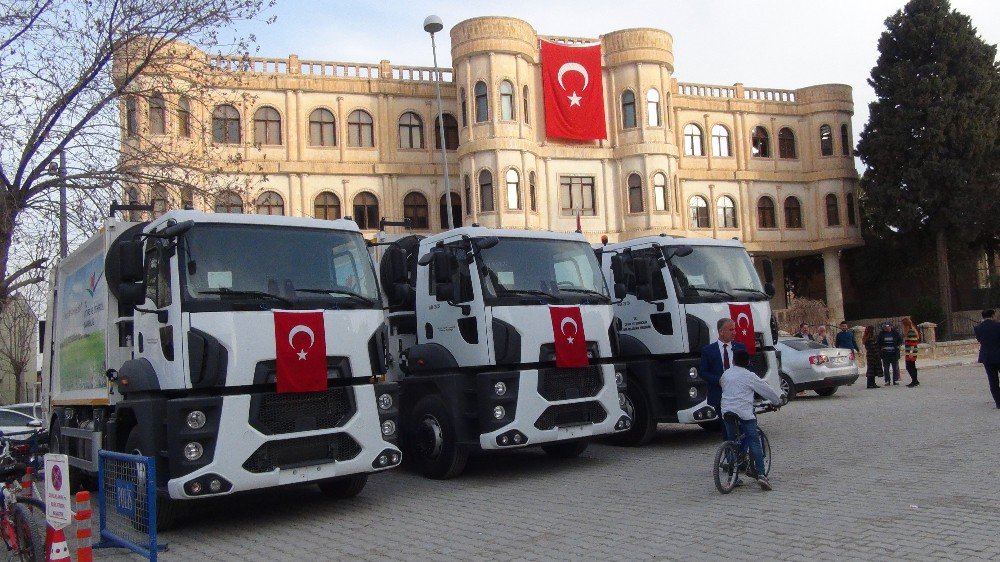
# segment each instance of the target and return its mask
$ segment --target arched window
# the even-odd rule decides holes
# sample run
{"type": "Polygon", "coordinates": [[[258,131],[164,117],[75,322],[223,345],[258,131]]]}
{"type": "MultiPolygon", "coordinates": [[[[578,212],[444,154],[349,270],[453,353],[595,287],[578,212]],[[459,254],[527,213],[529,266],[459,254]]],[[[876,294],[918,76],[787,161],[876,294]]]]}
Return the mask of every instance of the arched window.
{"type": "Polygon", "coordinates": [[[707,201],[702,196],[693,196],[690,200],[690,228],[710,228],[708,206],[707,201]]]}
{"type": "Polygon", "coordinates": [[[729,130],[725,126],[717,123],[712,129],[712,155],[718,157],[730,157],[732,154],[731,150],[729,130]]]}
{"type": "Polygon", "coordinates": [[[522,90],[523,112],[523,120],[525,124],[529,124],[529,113],[528,86],[524,85],[522,90]]]}
{"type": "Polygon", "coordinates": [[[163,95],[154,91],[149,100],[149,120],[150,132],[153,134],[166,134],[166,105],[163,95]]]}
{"type": "Polygon", "coordinates": [[[785,228],[794,229],[802,228],[803,226],[802,222],[801,205],[799,199],[793,196],[790,196],[785,199],[784,206],[784,224],[785,228]]]}
{"type": "Polygon", "coordinates": [[[479,175],[480,207],[480,212],[491,212],[495,211],[492,175],[489,170],[482,170],[479,175]]]}
{"type": "Polygon", "coordinates": [[[641,181],[641,177],[635,173],[631,173],[627,179],[629,211],[629,213],[639,213],[643,211],[643,198],[641,181]]]}
{"type": "Polygon", "coordinates": [[[831,193],[825,196],[827,224],[829,226],[840,226],[839,207],[839,202],[837,196],[831,193]]]}
{"type": "Polygon", "coordinates": [[[465,214],[471,216],[472,214],[472,201],[471,182],[469,176],[465,174],[464,179],[464,186],[465,208],[465,214]]]}
{"type": "Polygon", "coordinates": [[[849,129],[847,124],[842,124],[840,129],[842,154],[844,156],[851,156],[852,150],[852,144],[850,136],[849,129]]]}
{"type": "Polygon", "coordinates": [[[668,209],[667,201],[668,202],[666,187],[666,176],[662,173],[656,173],[653,177],[655,208],[658,211],[664,211],[668,209]]]}
{"type": "Polygon", "coordinates": [[[412,228],[424,230],[429,228],[428,209],[428,205],[426,197],[420,193],[416,192],[411,192],[404,197],[403,205],[404,219],[409,219],[412,228]]]}
{"type": "Polygon", "coordinates": [[[162,184],[155,184],[151,187],[150,194],[150,203],[152,207],[152,216],[155,218],[160,216],[167,211],[168,203],[168,196],[167,189],[162,184]]]}
{"type": "Polygon", "coordinates": [[[717,224],[722,228],[737,228],[738,224],[734,200],[728,196],[721,196],[717,202],[717,224]]]}
{"type": "Polygon", "coordinates": [[[357,194],[353,201],[353,217],[359,228],[373,230],[378,228],[379,220],[379,206],[377,198],[371,193],[363,191],[357,194]]]}
{"type": "Polygon", "coordinates": [[[467,118],[468,108],[466,93],[463,87],[460,90],[460,95],[461,117],[462,127],[466,127],[468,122],[467,118]]]}
{"type": "Polygon", "coordinates": [[[832,156],[834,149],[833,144],[832,129],[829,124],[824,124],[819,128],[821,155],[824,156],[832,156]]]}
{"type": "Polygon", "coordinates": [[[214,211],[217,213],[228,213],[241,214],[244,212],[243,201],[240,195],[232,191],[223,191],[217,195],[215,202],[214,211]]]}
{"type": "Polygon", "coordinates": [[[847,215],[848,223],[851,227],[856,225],[856,214],[854,198],[854,194],[848,193],[846,197],[847,215]]]}
{"type": "Polygon", "coordinates": [[[684,129],[684,153],[688,156],[704,156],[702,131],[700,127],[693,123],[688,123],[684,129]]]}
{"type": "Polygon", "coordinates": [[[512,168],[507,170],[505,180],[506,178],[506,189],[507,209],[520,209],[519,176],[518,171],[512,168]]]}
{"type": "MultiPolygon", "coordinates": [[[[451,196],[452,220],[455,228],[462,227],[462,201],[460,193],[452,191],[451,196]]],[[[447,196],[442,194],[440,201],[439,210],[441,229],[448,229],[447,212],[447,196]]]]}
{"type": "Polygon", "coordinates": [[[535,182],[535,172],[529,172],[529,189],[530,211],[537,211],[536,187],[535,182]]]}
{"type": "Polygon", "coordinates": [[[636,105],[635,94],[630,90],[626,90],[621,97],[622,116],[623,128],[628,129],[637,127],[636,110],[636,105]]]}
{"type": "Polygon", "coordinates": [[[514,88],[511,82],[505,80],[500,83],[499,92],[500,90],[500,98],[501,120],[514,120],[515,116],[514,111],[515,107],[514,102],[514,88]]]}
{"type": "Polygon", "coordinates": [[[138,189],[135,187],[130,187],[127,191],[126,197],[129,204],[139,204],[141,199],[138,189]]]}
{"type": "Polygon", "coordinates": [[[256,213],[264,215],[284,215],[284,202],[282,196],[273,191],[265,191],[258,196],[255,202],[256,213]]]}
{"type": "Polygon", "coordinates": [[[752,144],[752,156],[758,158],[770,158],[769,136],[767,130],[761,126],[756,126],[753,131],[751,136],[752,144]]]}
{"type": "Polygon", "coordinates": [[[194,192],[193,187],[189,186],[185,186],[181,188],[181,207],[186,210],[194,209],[194,192]]]}
{"type": "Polygon", "coordinates": [[[191,112],[190,99],[184,95],[179,97],[177,112],[178,134],[182,137],[191,137],[191,112]]]}
{"type": "Polygon", "coordinates": [[[315,199],[314,204],[314,217],[319,219],[332,220],[341,218],[341,206],[339,198],[333,193],[324,191],[320,193],[315,199]]]}
{"type": "Polygon", "coordinates": [[[649,126],[656,127],[660,126],[660,95],[657,89],[650,89],[647,93],[646,99],[647,103],[647,117],[649,126]]]}
{"type": "Polygon", "coordinates": [[[310,141],[310,146],[336,146],[336,126],[334,114],[329,110],[325,108],[317,108],[311,112],[309,119],[310,141]]]}
{"type": "Polygon", "coordinates": [[[239,144],[241,140],[241,134],[240,113],[231,105],[225,104],[217,106],[213,109],[212,117],[213,139],[215,143],[224,144],[239,144]]]}
{"type": "Polygon", "coordinates": [[[422,121],[418,115],[412,112],[406,112],[399,118],[399,147],[402,149],[422,149],[424,146],[422,121]]]}
{"type": "Polygon", "coordinates": [[[126,100],[125,104],[126,108],[126,132],[127,136],[135,136],[138,132],[137,107],[137,102],[133,96],[129,96],[126,100]]]}
{"type": "Polygon", "coordinates": [[[358,109],[351,112],[348,117],[348,146],[353,147],[374,147],[374,129],[372,116],[366,111],[358,109]]]}
{"type": "Polygon", "coordinates": [[[255,143],[261,145],[279,145],[282,143],[281,136],[281,117],[277,110],[271,107],[262,107],[255,112],[254,117],[254,125],[255,143]]]}
{"type": "Polygon", "coordinates": [[[776,223],[775,204],[773,199],[768,196],[762,196],[757,203],[758,227],[761,228],[776,228],[776,223]]]}
{"type": "Polygon", "coordinates": [[[478,123],[485,122],[489,119],[488,102],[487,86],[484,81],[480,81],[475,84],[474,94],[475,96],[475,121],[478,123]]]}
{"type": "Polygon", "coordinates": [[[790,128],[784,127],[779,130],[778,138],[779,142],[779,158],[792,159],[796,158],[796,147],[794,133],[790,128]]]}
{"type": "MultiPolygon", "coordinates": [[[[443,117],[445,145],[446,150],[457,150],[459,144],[458,125],[454,116],[448,113],[444,113],[443,117]]],[[[441,150],[440,125],[440,118],[436,118],[434,130],[435,136],[435,148],[441,150]]]]}

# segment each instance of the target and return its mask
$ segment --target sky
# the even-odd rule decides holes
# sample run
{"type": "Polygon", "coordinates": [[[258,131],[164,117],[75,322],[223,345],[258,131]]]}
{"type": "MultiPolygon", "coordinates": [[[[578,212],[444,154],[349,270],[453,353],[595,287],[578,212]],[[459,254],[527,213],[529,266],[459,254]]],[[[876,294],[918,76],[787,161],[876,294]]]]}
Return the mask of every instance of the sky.
{"type": "MultiPolygon", "coordinates": [[[[675,78],[682,82],[728,85],[740,82],[747,86],[789,89],[836,82],[852,86],[855,104],[854,129],[856,139],[868,118],[868,105],[875,97],[866,81],[877,58],[877,43],[887,17],[903,7],[904,0],[674,0],[615,2],[584,0],[485,1],[479,0],[447,1],[411,0],[395,1],[279,0],[262,17],[277,16],[273,24],[251,23],[238,26],[237,33],[255,35],[260,56],[281,58],[294,53],[301,59],[376,63],[384,58],[399,65],[432,66],[430,40],[421,25],[426,15],[437,14],[444,22],[445,30],[437,34],[439,65],[450,66],[450,27],[467,18],[491,15],[512,16],[529,22],[539,34],[592,37],[625,28],[652,27],[668,31],[674,39],[675,78]]],[[[952,8],[970,16],[981,37],[990,44],[1000,43],[1000,0],[952,0],[952,8]]]]}

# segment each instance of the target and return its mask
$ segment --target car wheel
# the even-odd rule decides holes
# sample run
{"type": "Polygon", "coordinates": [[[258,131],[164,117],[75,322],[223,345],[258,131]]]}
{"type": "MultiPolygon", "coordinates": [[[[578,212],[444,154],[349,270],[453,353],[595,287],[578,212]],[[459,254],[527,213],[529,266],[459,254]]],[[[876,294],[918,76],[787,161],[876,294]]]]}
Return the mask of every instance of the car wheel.
{"type": "Polygon", "coordinates": [[[780,373],[780,389],[786,396],[788,401],[792,400],[796,392],[794,383],[788,375],[784,373],[780,373]]]}
{"type": "Polygon", "coordinates": [[[829,397],[836,393],[838,387],[831,387],[827,388],[818,389],[815,391],[817,395],[824,397],[829,397]]]}

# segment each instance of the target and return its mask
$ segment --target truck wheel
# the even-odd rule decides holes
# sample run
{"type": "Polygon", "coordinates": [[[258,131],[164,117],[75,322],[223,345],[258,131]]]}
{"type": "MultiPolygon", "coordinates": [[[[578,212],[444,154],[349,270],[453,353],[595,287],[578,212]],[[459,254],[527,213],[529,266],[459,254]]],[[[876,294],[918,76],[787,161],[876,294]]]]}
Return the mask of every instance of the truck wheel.
{"type": "Polygon", "coordinates": [[[633,419],[631,428],[612,437],[611,442],[618,445],[627,446],[639,446],[648,443],[654,435],[656,430],[656,424],[652,417],[651,406],[646,392],[634,377],[629,377],[623,394],[625,399],[624,411],[633,419]]]}
{"type": "MultiPolygon", "coordinates": [[[[156,498],[156,523],[157,531],[165,531],[173,528],[176,524],[181,507],[178,501],[172,499],[165,495],[161,494],[156,498]]],[[[144,494],[139,494],[136,503],[136,516],[132,521],[132,526],[138,530],[147,528],[147,503],[144,494]]],[[[125,453],[145,456],[152,456],[142,450],[140,433],[138,427],[134,427],[130,432],[126,441],[125,448],[125,453]]],[[[145,479],[146,475],[131,467],[126,470],[126,476],[136,483],[137,489],[146,485],[145,479]]]]}
{"type": "Polygon", "coordinates": [[[410,457],[423,475],[433,479],[448,479],[459,475],[464,469],[469,454],[458,446],[456,431],[447,407],[440,396],[433,394],[421,398],[411,410],[409,427],[410,457]]]}
{"type": "Polygon", "coordinates": [[[541,445],[542,450],[549,455],[558,458],[568,459],[577,457],[585,451],[589,445],[588,441],[573,441],[569,442],[547,444],[541,445]]]}
{"type": "Polygon", "coordinates": [[[348,499],[356,496],[362,491],[366,484],[368,479],[368,474],[357,474],[351,476],[335,478],[321,481],[317,483],[318,487],[325,496],[335,499],[348,499]]]}
{"type": "Polygon", "coordinates": [[[780,373],[780,389],[786,396],[789,403],[794,397],[796,392],[794,383],[788,375],[784,373],[780,373]]]}
{"type": "Polygon", "coordinates": [[[817,395],[824,397],[829,397],[836,393],[838,387],[831,387],[827,388],[822,388],[815,391],[817,395]]]}

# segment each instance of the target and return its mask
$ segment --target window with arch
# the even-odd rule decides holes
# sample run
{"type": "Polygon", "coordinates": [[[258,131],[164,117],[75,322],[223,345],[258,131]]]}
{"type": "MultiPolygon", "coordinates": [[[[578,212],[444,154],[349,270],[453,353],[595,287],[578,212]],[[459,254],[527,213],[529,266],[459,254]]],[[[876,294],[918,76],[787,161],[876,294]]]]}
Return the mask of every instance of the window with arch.
{"type": "Polygon", "coordinates": [[[254,115],[254,139],[256,144],[263,145],[279,145],[282,143],[281,134],[281,118],[279,112],[272,107],[265,106],[257,110],[254,115]]]}
{"type": "Polygon", "coordinates": [[[715,124],[712,129],[712,155],[718,157],[731,157],[732,153],[731,148],[729,131],[723,124],[715,124]]]}
{"type": "Polygon", "coordinates": [[[404,197],[403,204],[403,209],[404,219],[408,219],[412,228],[424,230],[429,228],[428,209],[428,203],[426,197],[422,194],[418,192],[411,192],[404,197]]]}
{"type": "Polygon", "coordinates": [[[851,156],[852,150],[852,144],[848,126],[847,124],[842,124],[840,129],[842,154],[844,156],[851,156]]]}
{"type": "Polygon", "coordinates": [[[819,128],[821,155],[824,156],[832,156],[834,149],[833,145],[834,143],[832,135],[832,129],[829,124],[824,124],[819,128]]]}
{"type": "Polygon", "coordinates": [[[784,127],[779,130],[778,138],[779,144],[779,158],[792,159],[796,158],[796,146],[794,133],[789,127],[784,127]]]}
{"type": "MultiPolygon", "coordinates": [[[[454,116],[448,113],[444,113],[443,118],[445,145],[446,150],[457,150],[459,143],[458,124],[454,116]]],[[[434,130],[435,138],[435,148],[441,150],[441,143],[440,128],[441,122],[440,118],[436,118],[434,130]]]]}
{"type": "Polygon", "coordinates": [[[531,171],[529,174],[529,193],[530,211],[537,211],[536,184],[535,172],[531,171]]]}
{"type": "MultiPolygon", "coordinates": [[[[451,191],[451,208],[453,225],[457,228],[462,226],[462,199],[459,193],[451,191]]],[[[441,196],[439,204],[439,212],[441,229],[448,229],[447,211],[448,209],[447,202],[447,194],[441,196]]]]}
{"type": "Polygon", "coordinates": [[[134,96],[130,96],[126,98],[125,107],[126,135],[131,137],[138,134],[137,102],[134,96]]]}
{"type": "Polygon", "coordinates": [[[523,115],[523,121],[525,124],[529,124],[529,105],[528,94],[529,90],[527,85],[524,85],[522,91],[523,115]]]}
{"type": "Polygon", "coordinates": [[[653,177],[655,208],[658,211],[664,211],[668,209],[667,200],[668,202],[666,187],[666,176],[662,173],[656,173],[653,177]]]}
{"type": "Polygon", "coordinates": [[[784,224],[785,228],[794,229],[803,228],[802,218],[801,204],[798,198],[794,196],[790,196],[785,199],[784,206],[784,224]]]}
{"type": "Polygon", "coordinates": [[[152,216],[155,218],[160,216],[167,211],[168,205],[168,195],[166,187],[160,184],[154,184],[150,190],[150,203],[152,207],[152,216]]]}
{"type": "Polygon", "coordinates": [[[626,90],[621,97],[622,122],[625,129],[634,128],[637,126],[636,111],[636,105],[635,94],[630,90],[626,90]]]}
{"type": "Polygon", "coordinates": [[[239,144],[241,140],[240,128],[241,128],[239,112],[232,105],[224,104],[214,107],[212,114],[212,119],[213,141],[220,144],[239,144]]]}
{"type": "Polygon", "coordinates": [[[325,108],[317,108],[310,113],[309,121],[310,141],[310,146],[336,146],[337,142],[336,137],[336,124],[333,112],[325,108]]]}
{"type": "Polygon", "coordinates": [[[423,127],[421,118],[415,112],[405,112],[399,119],[398,133],[399,137],[399,147],[402,149],[420,149],[424,148],[423,135],[423,127]]]}
{"type": "Polygon", "coordinates": [[[466,93],[463,87],[459,91],[460,95],[461,121],[462,127],[466,127],[468,122],[467,115],[468,111],[468,107],[466,93]]]}
{"type": "Polygon", "coordinates": [[[500,105],[501,119],[510,121],[515,119],[514,88],[510,81],[505,80],[500,83],[499,91],[500,93],[500,105]]]}
{"type": "Polygon", "coordinates": [[[702,130],[697,124],[689,123],[684,127],[684,154],[688,156],[704,156],[702,130]]]}
{"type": "Polygon", "coordinates": [[[189,186],[183,186],[180,193],[181,201],[181,207],[187,210],[194,209],[194,192],[193,187],[189,186]]]}
{"type": "Polygon", "coordinates": [[[641,178],[638,173],[633,173],[628,176],[627,181],[629,213],[641,213],[643,210],[643,199],[641,178]]]}
{"type": "Polygon", "coordinates": [[[192,117],[190,99],[186,96],[180,96],[178,101],[177,116],[178,134],[182,137],[190,137],[192,126],[191,121],[192,117]]]}
{"type": "Polygon", "coordinates": [[[214,210],[217,213],[225,213],[242,214],[244,211],[243,201],[240,195],[232,191],[223,191],[216,196],[214,210]]]}
{"type": "Polygon", "coordinates": [[[647,106],[647,121],[649,126],[656,127],[660,126],[661,122],[660,115],[660,93],[654,88],[648,91],[646,96],[647,106]]]}
{"type": "Polygon", "coordinates": [[[758,228],[776,228],[777,226],[776,222],[775,205],[774,200],[769,196],[763,196],[758,199],[757,206],[758,228]]]}
{"type": "Polygon", "coordinates": [[[480,81],[475,84],[474,90],[475,102],[475,122],[479,123],[486,122],[489,118],[487,85],[484,81],[480,81]]]}
{"type": "Polygon", "coordinates": [[[493,179],[490,170],[482,170],[479,174],[479,186],[480,208],[480,212],[493,212],[495,209],[494,200],[493,179]]]}
{"type": "Polygon", "coordinates": [[[465,207],[465,214],[471,216],[472,214],[472,199],[471,182],[469,176],[465,174],[464,179],[464,185],[465,207]]]}
{"type": "Polygon", "coordinates": [[[854,195],[850,193],[846,194],[846,199],[847,215],[848,225],[852,226],[856,226],[856,211],[855,206],[854,195]]]}
{"type": "Polygon", "coordinates": [[[505,177],[506,183],[506,189],[507,209],[520,209],[521,207],[519,189],[519,176],[518,171],[512,168],[507,170],[505,177]]]}
{"type": "Polygon", "coordinates": [[[724,195],[717,200],[717,224],[722,228],[737,228],[738,226],[735,203],[731,197],[724,195]]]}
{"type": "Polygon", "coordinates": [[[267,215],[284,215],[284,201],[281,195],[273,191],[265,191],[256,198],[255,203],[256,214],[267,215]]]}
{"type": "Polygon", "coordinates": [[[770,158],[769,135],[766,129],[761,126],[756,126],[752,132],[751,139],[752,157],[761,158],[770,158]]]}
{"type": "Polygon", "coordinates": [[[690,219],[690,228],[710,228],[708,205],[704,197],[696,195],[691,198],[689,203],[690,219]]]}
{"type": "Polygon", "coordinates": [[[837,196],[831,193],[825,196],[827,226],[840,226],[839,203],[837,196]]]}
{"type": "Polygon", "coordinates": [[[348,117],[348,146],[353,147],[374,147],[374,134],[373,119],[371,115],[366,111],[358,109],[351,112],[348,117]]]}
{"type": "Polygon", "coordinates": [[[362,191],[355,196],[353,202],[353,218],[361,229],[373,230],[378,228],[379,218],[379,206],[377,198],[371,193],[366,191],[362,191]]]}
{"type": "Polygon", "coordinates": [[[154,92],[149,99],[149,124],[151,133],[161,135],[166,134],[166,104],[163,95],[158,92],[154,92]]]}
{"type": "Polygon", "coordinates": [[[341,205],[338,196],[331,192],[325,191],[317,195],[314,201],[314,217],[319,219],[332,220],[341,218],[341,205]]]}

